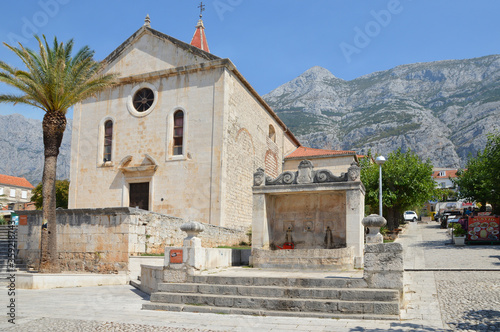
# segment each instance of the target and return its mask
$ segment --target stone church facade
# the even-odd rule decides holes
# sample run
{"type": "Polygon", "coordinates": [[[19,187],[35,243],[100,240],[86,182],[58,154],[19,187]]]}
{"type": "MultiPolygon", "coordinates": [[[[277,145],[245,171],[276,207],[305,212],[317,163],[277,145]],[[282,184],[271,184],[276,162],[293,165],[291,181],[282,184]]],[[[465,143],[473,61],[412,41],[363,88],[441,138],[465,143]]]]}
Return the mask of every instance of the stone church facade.
{"type": "MultiPolygon", "coordinates": [[[[245,79],[229,59],[222,59],[198,47],[183,42],[152,29],[148,22],[106,58],[105,73],[118,73],[118,83],[113,87],[75,106],[74,111],[69,202],[69,209],[117,207],[134,207],[219,226],[244,229],[252,223],[252,192],[253,172],[258,168],[264,168],[267,175],[276,176],[282,172],[284,158],[298,148],[300,143],[245,79]]],[[[200,33],[206,45],[201,19],[194,34],[200,33]]]]}

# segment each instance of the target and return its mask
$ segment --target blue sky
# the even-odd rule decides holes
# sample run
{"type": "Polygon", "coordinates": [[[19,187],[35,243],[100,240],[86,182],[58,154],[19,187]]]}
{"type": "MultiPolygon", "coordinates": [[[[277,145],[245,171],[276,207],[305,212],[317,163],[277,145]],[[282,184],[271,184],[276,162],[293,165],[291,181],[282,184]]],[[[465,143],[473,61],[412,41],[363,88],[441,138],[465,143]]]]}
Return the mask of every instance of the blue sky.
{"type": "MultiPolygon", "coordinates": [[[[467,0],[310,0],[209,0],[202,2],[207,6],[203,16],[210,49],[212,53],[223,58],[230,58],[240,71],[260,94],[264,94],[296,77],[309,68],[317,65],[327,68],[337,77],[348,80],[376,71],[389,69],[401,64],[451,59],[471,58],[500,53],[500,0],[471,1],[467,0]]],[[[3,2],[0,14],[0,41],[10,43],[20,40],[29,47],[36,48],[32,33],[43,34],[52,39],[54,35],[63,41],[73,38],[77,48],[87,44],[96,51],[96,59],[103,59],[142,25],[146,14],[150,15],[152,28],[190,43],[199,14],[199,0],[144,0],[140,1],[124,0],[23,0],[3,2]]],[[[0,114],[21,113],[28,117],[42,119],[43,112],[21,106],[0,104],[0,114]]],[[[23,66],[3,44],[0,48],[0,59],[12,65],[23,66]]],[[[0,93],[13,91],[0,83],[0,93]]]]}

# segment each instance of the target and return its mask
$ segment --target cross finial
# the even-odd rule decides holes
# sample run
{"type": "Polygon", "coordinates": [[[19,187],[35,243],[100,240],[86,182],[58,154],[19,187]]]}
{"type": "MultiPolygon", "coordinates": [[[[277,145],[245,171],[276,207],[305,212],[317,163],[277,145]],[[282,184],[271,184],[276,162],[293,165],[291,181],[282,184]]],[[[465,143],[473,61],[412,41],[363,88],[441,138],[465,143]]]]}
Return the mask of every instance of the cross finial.
{"type": "Polygon", "coordinates": [[[204,10],[205,12],[205,5],[203,5],[203,2],[200,2],[200,6],[196,7],[199,8],[200,8],[200,19],[202,18],[202,14],[204,10]]]}
{"type": "Polygon", "coordinates": [[[150,27],[150,18],[148,13],[147,16],[146,15],[144,26],[149,27],[150,27]]]}

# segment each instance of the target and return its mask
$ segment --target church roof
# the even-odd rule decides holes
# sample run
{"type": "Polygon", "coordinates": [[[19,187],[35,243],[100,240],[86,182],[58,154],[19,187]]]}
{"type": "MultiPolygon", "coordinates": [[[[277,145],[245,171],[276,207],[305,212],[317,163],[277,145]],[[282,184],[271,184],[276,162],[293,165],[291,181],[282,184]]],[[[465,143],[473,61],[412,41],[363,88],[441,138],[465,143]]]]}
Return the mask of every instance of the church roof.
{"type": "Polygon", "coordinates": [[[22,177],[17,177],[6,175],[0,174],[0,184],[2,185],[6,185],[20,187],[24,188],[33,189],[34,187],[29,181],[22,177]]]}
{"type": "Polygon", "coordinates": [[[204,29],[203,21],[200,19],[197,24],[196,29],[190,44],[198,48],[207,52],[210,52],[209,49],[204,29]]]}
{"type": "Polygon", "coordinates": [[[356,152],[354,151],[330,150],[318,149],[305,147],[300,145],[297,149],[285,157],[285,159],[313,158],[330,157],[337,157],[341,156],[352,155],[356,156],[356,152]]]}
{"type": "Polygon", "coordinates": [[[195,46],[186,43],[175,38],[158,31],[148,26],[143,26],[139,29],[126,40],[103,60],[107,63],[111,63],[121,55],[129,45],[131,45],[135,39],[139,38],[144,32],[148,32],[161,39],[166,40],[174,44],[179,47],[188,51],[191,53],[207,60],[215,60],[221,58],[214,55],[195,46]]]}
{"type": "MultiPolygon", "coordinates": [[[[219,65],[227,66],[227,68],[232,72],[278,123],[284,130],[286,135],[298,146],[300,146],[300,142],[298,140],[272,109],[255,90],[250,84],[236,68],[236,66],[228,59],[223,59],[197,47],[179,40],[175,38],[153,29],[150,27],[149,20],[146,23],[119,46],[103,60],[105,63],[110,64],[120,56],[135,40],[139,38],[145,33],[149,33],[161,39],[168,41],[177,46],[189,52],[206,60],[213,65],[220,61],[219,65]]],[[[191,66],[203,69],[209,69],[210,67],[203,63],[199,63],[197,64],[183,67],[184,70],[189,70],[191,66]]],[[[182,72],[181,68],[173,68],[165,70],[167,71],[171,70],[178,73],[182,72]]],[[[151,74],[159,74],[161,71],[154,73],[148,73],[146,76],[150,77],[151,74]]],[[[121,80],[127,80],[131,77],[124,78],[121,80]]],[[[140,77],[144,75],[136,75],[140,77]]]]}

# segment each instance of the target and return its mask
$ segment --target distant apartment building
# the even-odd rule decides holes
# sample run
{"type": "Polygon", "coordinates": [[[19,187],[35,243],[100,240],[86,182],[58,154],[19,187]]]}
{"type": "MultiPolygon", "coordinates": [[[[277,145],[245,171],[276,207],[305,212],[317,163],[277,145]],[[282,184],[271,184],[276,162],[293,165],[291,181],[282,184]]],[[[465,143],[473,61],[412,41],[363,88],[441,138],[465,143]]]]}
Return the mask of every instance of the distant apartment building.
{"type": "Polygon", "coordinates": [[[33,209],[33,204],[30,204],[31,199],[32,195],[32,191],[34,187],[29,181],[24,178],[5,175],[0,174],[0,210],[26,210],[33,209]]]}

